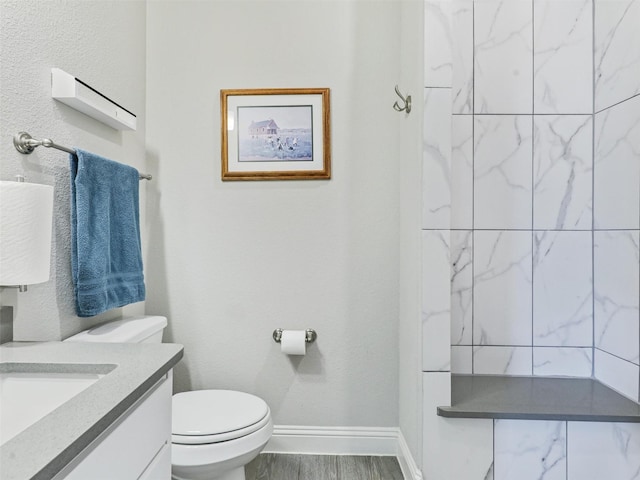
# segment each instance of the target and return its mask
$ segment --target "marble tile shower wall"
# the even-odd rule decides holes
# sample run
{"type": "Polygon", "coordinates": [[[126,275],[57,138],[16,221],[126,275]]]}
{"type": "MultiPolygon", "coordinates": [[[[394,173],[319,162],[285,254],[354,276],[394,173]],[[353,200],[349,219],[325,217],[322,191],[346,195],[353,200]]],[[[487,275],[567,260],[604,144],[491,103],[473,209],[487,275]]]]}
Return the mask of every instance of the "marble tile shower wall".
{"type": "Polygon", "coordinates": [[[595,376],[635,400],[640,397],[640,33],[640,0],[452,0],[426,3],[424,175],[423,219],[425,286],[424,304],[425,346],[424,370],[523,375],[595,376]],[[430,335],[443,329],[450,315],[451,358],[430,335]],[[443,287],[426,288],[445,275],[445,262],[450,262],[451,302],[445,305],[443,287]]]}
{"type": "Polygon", "coordinates": [[[640,0],[425,0],[425,105],[423,175],[423,471],[425,479],[497,480],[518,479],[572,480],[635,479],[640,471],[640,424],[504,420],[450,419],[435,416],[436,406],[450,403],[450,373],[594,376],[637,401],[640,394],[640,258],[640,0]]]}

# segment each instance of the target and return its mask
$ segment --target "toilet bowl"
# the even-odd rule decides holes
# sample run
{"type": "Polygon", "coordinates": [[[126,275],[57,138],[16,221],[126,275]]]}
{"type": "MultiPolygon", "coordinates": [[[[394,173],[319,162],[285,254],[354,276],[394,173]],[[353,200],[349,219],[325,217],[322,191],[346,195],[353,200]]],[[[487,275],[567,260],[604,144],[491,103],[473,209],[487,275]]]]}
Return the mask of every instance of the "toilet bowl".
{"type": "MultiPolygon", "coordinates": [[[[228,390],[198,390],[174,394],[172,401],[172,478],[176,480],[245,480],[244,466],[256,457],[271,438],[273,427],[269,406],[262,399],[247,393],[228,390]]],[[[110,322],[70,337],[65,341],[86,342],[135,343],[160,343],[163,329],[167,326],[167,318],[156,316],[138,316],[110,322]]]]}
{"type": "Polygon", "coordinates": [[[201,390],[175,394],[173,398],[172,439],[172,477],[177,480],[207,480],[211,479],[244,480],[244,465],[257,456],[270,438],[273,428],[270,411],[266,403],[258,397],[242,392],[223,390],[201,390]]]}

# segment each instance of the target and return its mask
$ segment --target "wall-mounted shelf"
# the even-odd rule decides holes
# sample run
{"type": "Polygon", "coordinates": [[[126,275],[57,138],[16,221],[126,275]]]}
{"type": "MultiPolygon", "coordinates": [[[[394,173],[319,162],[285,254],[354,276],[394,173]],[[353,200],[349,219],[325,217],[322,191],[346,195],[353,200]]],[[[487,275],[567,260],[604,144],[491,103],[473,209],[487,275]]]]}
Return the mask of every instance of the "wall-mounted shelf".
{"type": "Polygon", "coordinates": [[[468,418],[579,421],[620,422],[640,423],[640,404],[625,397],[592,378],[520,377],[485,375],[452,375],[452,407],[438,407],[438,415],[453,418],[468,418]]]}
{"type": "Polygon", "coordinates": [[[117,130],[136,130],[136,115],[131,112],[76,77],[58,68],[51,68],[52,98],[65,104],[117,130]]]}

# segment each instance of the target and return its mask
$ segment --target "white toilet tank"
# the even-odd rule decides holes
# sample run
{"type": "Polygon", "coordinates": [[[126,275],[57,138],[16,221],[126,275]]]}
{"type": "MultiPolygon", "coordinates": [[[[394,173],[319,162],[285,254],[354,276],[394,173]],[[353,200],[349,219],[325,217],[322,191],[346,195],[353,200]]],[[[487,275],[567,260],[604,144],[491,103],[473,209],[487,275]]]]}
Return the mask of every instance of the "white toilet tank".
{"type": "Polygon", "coordinates": [[[99,325],[91,329],[83,331],[64,340],[71,342],[89,342],[112,343],[161,343],[163,331],[167,325],[167,321],[166,317],[160,316],[131,316],[99,325]]]}

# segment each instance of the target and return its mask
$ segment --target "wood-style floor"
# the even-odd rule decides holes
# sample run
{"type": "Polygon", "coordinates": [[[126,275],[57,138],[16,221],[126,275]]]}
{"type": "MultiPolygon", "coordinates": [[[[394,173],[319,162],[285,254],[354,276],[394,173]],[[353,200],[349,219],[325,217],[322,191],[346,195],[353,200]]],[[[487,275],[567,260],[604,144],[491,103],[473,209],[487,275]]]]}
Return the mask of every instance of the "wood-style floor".
{"type": "Polygon", "coordinates": [[[353,456],[331,455],[309,455],[275,454],[265,453],[260,455],[245,467],[246,480],[404,480],[397,458],[390,456],[353,456]]]}

